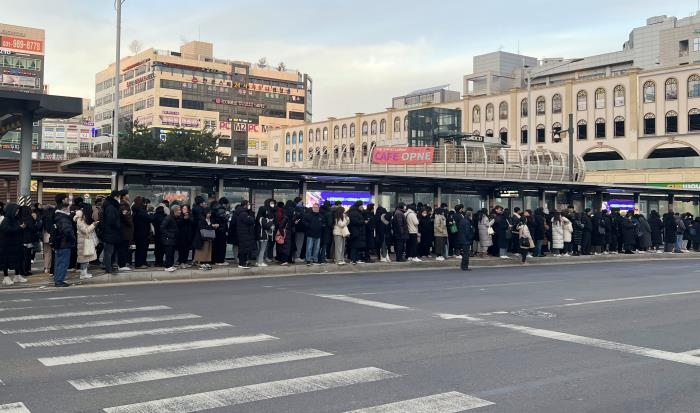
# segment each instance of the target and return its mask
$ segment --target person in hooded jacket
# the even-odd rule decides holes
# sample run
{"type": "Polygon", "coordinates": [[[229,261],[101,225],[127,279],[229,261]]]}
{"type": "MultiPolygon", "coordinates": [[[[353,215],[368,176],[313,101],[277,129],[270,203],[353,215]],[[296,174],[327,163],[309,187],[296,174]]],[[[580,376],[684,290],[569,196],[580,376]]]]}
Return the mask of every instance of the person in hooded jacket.
{"type": "Polygon", "coordinates": [[[407,207],[407,211],[405,217],[408,229],[408,237],[406,249],[406,256],[408,261],[419,262],[423,261],[418,256],[418,228],[419,222],[416,211],[416,205],[412,204],[407,207]]]}
{"type": "Polygon", "coordinates": [[[366,235],[365,226],[366,224],[362,209],[362,201],[357,201],[348,209],[348,217],[349,221],[348,228],[350,232],[349,242],[350,254],[350,259],[353,264],[364,263],[361,259],[361,253],[366,247],[366,235]]]}
{"type": "Polygon", "coordinates": [[[635,224],[632,220],[633,215],[630,210],[620,222],[620,226],[622,235],[623,245],[624,254],[633,254],[637,240],[635,224]]]}
{"type": "Polygon", "coordinates": [[[475,221],[476,219],[477,223],[479,242],[479,256],[484,257],[487,253],[489,247],[493,246],[493,238],[489,230],[496,221],[488,215],[488,210],[484,208],[476,214],[475,221]]]}
{"type": "Polygon", "coordinates": [[[436,208],[433,221],[433,231],[435,240],[434,244],[434,248],[437,261],[444,261],[447,257],[447,248],[448,232],[445,214],[445,210],[441,208],[436,208]]]}
{"type": "Polygon", "coordinates": [[[193,224],[194,228],[192,242],[191,246],[194,250],[193,263],[199,266],[199,270],[211,270],[212,252],[212,247],[213,239],[206,239],[202,237],[201,230],[215,231],[215,225],[212,221],[211,213],[208,209],[200,208],[192,211],[197,213],[193,218],[193,224]],[[201,216],[197,214],[203,214],[201,216]]]}
{"type": "Polygon", "coordinates": [[[400,202],[394,212],[392,221],[391,221],[394,240],[395,244],[396,262],[402,262],[406,261],[406,245],[409,238],[409,230],[405,212],[406,208],[404,203],[400,202]]]}
{"type": "Polygon", "coordinates": [[[425,205],[420,211],[418,217],[419,221],[418,230],[420,237],[418,249],[418,257],[423,258],[430,257],[432,253],[431,250],[433,246],[435,237],[434,226],[435,226],[431,208],[425,205]]]}
{"type": "Polygon", "coordinates": [[[5,206],[4,211],[5,215],[0,223],[0,269],[2,269],[4,277],[1,285],[8,286],[18,282],[23,283],[27,280],[21,275],[17,273],[11,279],[9,275],[9,270],[17,271],[22,256],[22,244],[21,233],[23,224],[20,219],[20,215],[19,205],[10,203],[5,206]]]}
{"type": "Polygon", "coordinates": [[[165,218],[161,224],[161,235],[163,244],[165,251],[165,271],[169,272],[173,272],[176,270],[174,257],[177,246],[178,234],[178,229],[177,220],[180,216],[181,212],[179,205],[175,205],[170,208],[170,215],[165,218]]]}
{"type": "Polygon", "coordinates": [[[272,210],[267,205],[259,207],[255,220],[255,233],[257,241],[257,250],[258,250],[256,266],[259,267],[266,267],[269,265],[265,262],[268,243],[272,242],[272,238],[274,233],[274,218],[272,214],[272,210]]]}
{"type": "Polygon", "coordinates": [[[92,208],[89,204],[85,204],[83,209],[76,211],[74,218],[76,224],[77,246],[77,256],[76,260],[80,268],[80,279],[87,279],[92,278],[92,274],[88,274],[88,267],[90,262],[97,259],[96,248],[96,243],[97,237],[95,233],[95,229],[99,223],[92,220],[92,208]],[[92,245],[91,249],[88,245],[92,245]]]}
{"type": "Polygon", "coordinates": [[[372,263],[371,254],[376,248],[376,230],[377,224],[375,212],[375,206],[373,203],[369,203],[366,208],[363,212],[364,219],[366,223],[365,226],[366,244],[364,252],[364,261],[368,263],[372,263]]]}
{"type": "MultiPolygon", "coordinates": [[[[472,244],[476,235],[476,231],[472,221],[472,217],[468,214],[459,220],[458,229],[455,239],[455,254],[457,254],[457,250],[460,250],[459,255],[461,255],[460,269],[463,271],[472,271],[469,267],[470,256],[470,252],[472,244]]],[[[458,211],[457,213],[461,215],[458,211]]]]}
{"type": "Polygon", "coordinates": [[[322,220],[322,230],[318,262],[321,263],[326,263],[331,254],[331,247],[333,239],[333,224],[331,204],[329,200],[325,200],[320,208],[320,213],[322,220]]]}
{"type": "Polygon", "coordinates": [[[135,251],[134,264],[137,269],[141,269],[148,268],[147,263],[147,256],[150,230],[152,219],[148,214],[146,206],[143,197],[137,196],[134,200],[133,206],[131,207],[132,211],[133,231],[134,237],[135,251]]]}
{"type": "Polygon", "coordinates": [[[648,221],[651,231],[651,247],[653,252],[659,253],[663,253],[663,223],[659,214],[655,209],[650,212],[647,222],[648,221]]]}
{"type": "Polygon", "coordinates": [[[227,232],[229,225],[230,216],[229,209],[230,202],[226,197],[222,197],[217,202],[213,202],[210,207],[213,223],[218,224],[216,231],[216,237],[213,242],[212,249],[212,259],[215,265],[222,266],[229,265],[226,261],[227,241],[228,243],[227,232]]]}
{"type": "Polygon", "coordinates": [[[391,226],[392,214],[388,212],[385,208],[380,205],[377,209],[375,215],[375,233],[376,235],[375,244],[380,262],[390,262],[389,253],[389,248],[391,244],[391,226]]]}
{"type": "Polygon", "coordinates": [[[245,269],[249,269],[249,259],[256,256],[257,250],[257,240],[255,234],[255,219],[253,211],[250,209],[250,205],[247,200],[243,200],[240,205],[236,208],[236,214],[235,214],[238,243],[238,268],[245,269]]]}
{"type": "Polygon", "coordinates": [[[663,216],[662,222],[663,224],[664,252],[669,253],[673,253],[676,239],[677,226],[672,208],[669,206],[669,211],[665,214],[663,216]]]}
{"type": "Polygon", "coordinates": [[[641,214],[637,214],[633,216],[636,220],[640,231],[638,231],[639,235],[637,240],[639,248],[639,251],[643,253],[648,251],[652,244],[651,236],[652,232],[651,228],[646,218],[641,214]]]}
{"type": "Polygon", "coordinates": [[[283,202],[278,202],[275,214],[275,234],[273,238],[275,242],[275,249],[277,254],[276,258],[281,266],[288,266],[293,262],[292,251],[293,236],[292,229],[293,202],[289,201],[286,207],[283,202]],[[288,209],[287,206],[291,203],[291,213],[287,214],[288,209]]]}

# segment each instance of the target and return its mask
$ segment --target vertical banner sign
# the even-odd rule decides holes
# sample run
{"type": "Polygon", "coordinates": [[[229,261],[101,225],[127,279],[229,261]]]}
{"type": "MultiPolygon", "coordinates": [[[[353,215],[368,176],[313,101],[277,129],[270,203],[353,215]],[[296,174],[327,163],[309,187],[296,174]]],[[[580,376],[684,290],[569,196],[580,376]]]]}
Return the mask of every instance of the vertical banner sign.
{"type": "Polygon", "coordinates": [[[372,163],[377,164],[402,165],[406,164],[411,165],[416,165],[429,164],[433,162],[435,148],[430,146],[426,146],[424,147],[375,147],[372,153],[372,163]]]}

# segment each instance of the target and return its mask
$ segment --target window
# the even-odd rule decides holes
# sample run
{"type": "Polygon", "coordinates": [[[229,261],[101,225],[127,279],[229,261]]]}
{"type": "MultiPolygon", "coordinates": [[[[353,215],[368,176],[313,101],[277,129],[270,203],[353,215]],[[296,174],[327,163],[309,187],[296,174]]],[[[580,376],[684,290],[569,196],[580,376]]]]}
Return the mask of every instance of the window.
{"type": "Polygon", "coordinates": [[[336,125],[334,128],[334,139],[339,139],[340,135],[340,130],[339,126],[336,125]]]}
{"type": "Polygon", "coordinates": [[[527,117],[529,112],[528,101],[527,99],[523,99],[521,102],[521,117],[527,117]]]}
{"type": "Polygon", "coordinates": [[[595,122],[595,138],[598,139],[604,139],[606,136],[606,128],[605,119],[601,118],[597,118],[595,122]]]}
{"type": "Polygon", "coordinates": [[[394,118],[393,126],[394,132],[400,132],[401,128],[400,130],[401,125],[399,116],[394,118]]]}
{"type": "Polygon", "coordinates": [[[508,118],[508,104],[504,101],[499,104],[499,119],[503,120],[507,120],[508,118]]]}
{"type": "Polygon", "coordinates": [[[368,156],[368,145],[365,141],[365,143],[363,143],[361,148],[362,152],[362,156],[364,157],[368,156]]]}
{"type": "Polygon", "coordinates": [[[556,113],[557,114],[562,112],[562,99],[560,94],[555,94],[552,98],[552,113],[556,113]]]}
{"type": "Polygon", "coordinates": [[[486,107],[486,122],[490,122],[494,120],[494,108],[493,104],[489,103],[486,107]]]}
{"type": "Polygon", "coordinates": [[[625,105],[625,90],[623,86],[619,85],[614,88],[614,106],[617,107],[621,107],[625,105]]]}
{"type": "Polygon", "coordinates": [[[606,93],[605,89],[601,88],[598,88],[595,92],[595,109],[604,109],[606,106],[606,93]]]}
{"type": "Polygon", "coordinates": [[[371,123],[370,132],[373,136],[377,134],[377,123],[374,119],[371,123]]]}
{"type": "Polygon", "coordinates": [[[317,128],[315,133],[316,139],[317,142],[321,140],[321,132],[320,128],[317,128]]]}
{"type": "Polygon", "coordinates": [[[480,123],[480,106],[476,105],[478,106],[474,106],[472,113],[472,122],[475,123],[480,123]]]}
{"type": "Polygon", "coordinates": [[[655,87],[655,83],[652,81],[648,81],[644,83],[643,88],[643,99],[644,103],[651,103],[655,102],[655,93],[656,95],[655,87]]]}
{"type": "Polygon", "coordinates": [[[674,111],[670,111],[666,113],[665,117],[666,133],[677,133],[678,131],[678,113],[674,111]]]}
{"type": "Polygon", "coordinates": [[[381,134],[385,134],[386,132],[386,120],[384,119],[383,118],[380,122],[380,128],[379,133],[381,134]]]}
{"type": "Polygon", "coordinates": [[[353,144],[351,144],[349,148],[349,157],[352,159],[356,158],[355,157],[355,145],[353,144]]]}
{"type": "Polygon", "coordinates": [[[621,116],[617,116],[614,120],[614,137],[624,137],[625,135],[625,118],[621,116]]]}
{"type": "Polygon", "coordinates": [[[285,153],[285,162],[290,162],[290,152],[288,149],[285,153]]]}
{"type": "Polygon", "coordinates": [[[488,129],[487,131],[486,129],[486,132],[485,136],[488,137],[493,137],[494,135],[494,133],[492,129],[488,129]]]}
{"type": "Polygon", "coordinates": [[[308,132],[309,138],[309,142],[313,142],[314,134],[313,128],[312,130],[311,128],[308,132]]]}
{"type": "Polygon", "coordinates": [[[700,50],[700,38],[694,38],[693,41],[693,51],[695,52],[699,52],[700,50]]]}
{"type": "Polygon", "coordinates": [[[688,120],[688,131],[700,131],[700,109],[694,108],[689,111],[688,120]]]}
{"type": "Polygon", "coordinates": [[[683,41],[679,41],[679,57],[684,57],[688,56],[689,50],[689,41],[687,40],[681,40],[683,41]]]}
{"type": "Polygon", "coordinates": [[[644,117],[644,134],[647,135],[652,135],[656,134],[656,125],[655,114],[653,113],[647,113],[644,117]]]}
{"type": "Polygon", "coordinates": [[[409,121],[408,116],[409,115],[404,116],[403,124],[404,132],[408,132],[408,125],[409,121]]]}
{"type": "Polygon", "coordinates": [[[328,129],[329,128],[325,127],[323,129],[323,141],[327,141],[328,139],[328,129]]]}
{"type": "Polygon", "coordinates": [[[544,143],[546,142],[545,135],[545,127],[543,124],[539,124],[536,128],[536,143],[544,143]]]}
{"type": "Polygon", "coordinates": [[[297,160],[297,153],[296,151],[292,151],[291,153],[292,157],[292,162],[296,162],[297,160]]]}
{"type": "Polygon", "coordinates": [[[474,130],[472,134],[476,136],[480,136],[480,131],[478,130],[474,130]]]}
{"type": "Polygon", "coordinates": [[[298,135],[299,139],[300,140],[298,140],[300,144],[303,143],[303,131],[299,131],[298,135]]]}
{"type": "Polygon", "coordinates": [[[340,151],[338,146],[335,146],[333,150],[333,154],[335,159],[338,159],[339,157],[340,151]]]}
{"type": "Polygon", "coordinates": [[[693,98],[700,97],[700,76],[693,74],[688,79],[688,96],[689,98],[693,98]]]}
{"type": "Polygon", "coordinates": [[[536,114],[539,115],[544,115],[545,113],[546,106],[545,99],[543,96],[541,96],[537,98],[536,103],[536,114]]]}
{"type": "Polygon", "coordinates": [[[350,132],[350,138],[354,138],[356,135],[356,128],[355,123],[351,123],[349,128],[350,132]]]}
{"type": "Polygon", "coordinates": [[[368,134],[369,127],[368,126],[368,121],[367,123],[366,121],[362,123],[362,136],[367,136],[368,134]]]}
{"type": "Polygon", "coordinates": [[[528,138],[528,133],[527,126],[522,126],[521,129],[521,138],[520,140],[521,144],[527,144],[528,138]]]}
{"type": "Polygon", "coordinates": [[[577,110],[580,111],[586,111],[587,109],[587,92],[586,92],[582,90],[577,93],[577,110]]]}
{"type": "Polygon", "coordinates": [[[167,107],[178,108],[180,107],[180,104],[179,99],[173,99],[164,97],[160,97],[159,101],[159,105],[163,107],[167,107]]]}
{"type": "Polygon", "coordinates": [[[297,136],[295,131],[292,135],[292,144],[296,144],[297,142],[297,136]]]}
{"type": "Polygon", "coordinates": [[[291,135],[288,133],[287,132],[285,139],[286,145],[290,145],[291,141],[291,135]]]}
{"type": "Polygon", "coordinates": [[[678,94],[678,84],[676,79],[674,78],[670,78],[666,80],[665,85],[665,99],[668,101],[672,101],[677,100],[678,94]]]}
{"type": "Polygon", "coordinates": [[[587,122],[584,120],[580,120],[577,125],[577,139],[580,140],[586,140],[587,138],[587,122]]]}
{"type": "Polygon", "coordinates": [[[301,162],[303,161],[303,151],[300,149],[298,152],[298,161],[301,162]]]}
{"type": "Polygon", "coordinates": [[[508,132],[506,128],[501,128],[499,132],[500,142],[503,145],[507,145],[508,143],[508,132]]]}
{"type": "Polygon", "coordinates": [[[341,136],[344,140],[345,139],[348,137],[348,129],[346,124],[343,124],[341,130],[341,136]]]}

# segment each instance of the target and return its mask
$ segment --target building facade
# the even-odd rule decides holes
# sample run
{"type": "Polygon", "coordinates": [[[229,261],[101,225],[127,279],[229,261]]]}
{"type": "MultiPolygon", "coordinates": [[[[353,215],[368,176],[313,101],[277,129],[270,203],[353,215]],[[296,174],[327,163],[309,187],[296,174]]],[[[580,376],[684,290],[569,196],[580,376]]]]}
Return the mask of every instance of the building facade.
{"type": "MultiPolygon", "coordinates": [[[[267,164],[267,134],[270,130],[312,121],[312,79],[306,74],[280,66],[271,68],[262,62],[257,64],[213,58],[213,43],[194,41],[183,45],[179,52],[150,49],[122,59],[118,89],[120,94],[120,126],[133,121],[151,128],[163,137],[166,131],[173,128],[211,129],[222,136],[219,142],[219,152],[235,163],[267,164]]],[[[95,105],[95,124],[103,135],[111,134],[115,87],[114,75],[115,64],[96,74],[95,105]]]]}
{"type": "Polygon", "coordinates": [[[83,99],[83,111],[82,115],[72,118],[66,119],[45,119],[40,122],[41,126],[41,144],[37,159],[56,160],[68,160],[83,155],[92,154],[95,137],[99,135],[99,130],[95,127],[93,118],[94,112],[89,99],[83,99]]]}

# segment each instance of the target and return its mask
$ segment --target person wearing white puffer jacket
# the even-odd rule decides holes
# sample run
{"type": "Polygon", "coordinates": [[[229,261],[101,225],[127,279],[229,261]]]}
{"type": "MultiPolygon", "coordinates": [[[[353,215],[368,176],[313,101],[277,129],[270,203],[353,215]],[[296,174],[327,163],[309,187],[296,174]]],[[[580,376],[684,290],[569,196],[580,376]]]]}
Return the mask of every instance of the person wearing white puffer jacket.
{"type": "Polygon", "coordinates": [[[416,212],[416,206],[412,204],[408,206],[408,210],[406,213],[406,219],[408,226],[408,230],[409,238],[407,242],[407,248],[406,252],[407,260],[415,262],[421,262],[421,259],[417,257],[418,235],[418,229],[419,221],[416,212]]]}
{"type": "Polygon", "coordinates": [[[88,279],[93,277],[88,272],[89,262],[97,260],[96,248],[97,244],[97,238],[95,230],[100,221],[93,221],[92,216],[92,208],[90,204],[85,204],[82,209],[77,210],[73,219],[76,223],[77,233],[77,262],[80,267],[80,279],[88,279]]]}

